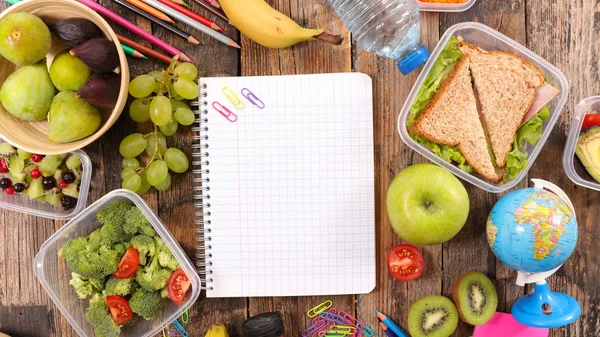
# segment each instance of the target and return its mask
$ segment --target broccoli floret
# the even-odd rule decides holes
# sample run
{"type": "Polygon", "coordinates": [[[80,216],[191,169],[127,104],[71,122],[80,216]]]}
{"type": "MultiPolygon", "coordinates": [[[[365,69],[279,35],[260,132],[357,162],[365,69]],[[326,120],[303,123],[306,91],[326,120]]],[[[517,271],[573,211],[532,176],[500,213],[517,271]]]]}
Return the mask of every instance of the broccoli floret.
{"type": "Polygon", "coordinates": [[[120,335],[121,329],[114,321],[110,315],[109,315],[98,325],[95,328],[95,333],[96,337],[117,337],[120,335]]]}
{"type": "Polygon", "coordinates": [[[109,315],[108,308],[105,298],[100,294],[96,292],[90,300],[88,308],[86,310],[85,316],[87,321],[94,326],[98,325],[109,315]]]}
{"type": "Polygon", "coordinates": [[[105,282],[106,284],[105,278],[93,278],[88,280],[88,282],[99,292],[101,292],[103,289],[104,291],[105,282]]]}
{"type": "Polygon", "coordinates": [[[165,300],[161,296],[159,292],[147,292],[143,289],[138,289],[132,297],[129,302],[130,305],[134,313],[138,314],[138,315],[147,320],[151,320],[157,316],[162,310],[165,303],[165,300]]]}
{"type": "Polygon", "coordinates": [[[126,233],[135,235],[135,234],[139,233],[153,237],[156,233],[152,226],[140,209],[136,207],[132,207],[126,214],[126,218],[124,226],[124,230],[126,233]]]}
{"type": "Polygon", "coordinates": [[[167,299],[165,298],[169,298],[168,290],[165,286],[165,288],[161,289],[160,294],[161,297],[167,299]]]}
{"type": "Polygon", "coordinates": [[[91,282],[83,278],[78,273],[72,273],[72,278],[69,283],[72,287],[73,286],[77,294],[80,299],[85,299],[102,290],[96,289],[91,282]]]}
{"type": "Polygon", "coordinates": [[[151,264],[142,269],[138,269],[135,278],[139,285],[146,290],[151,292],[160,290],[165,287],[169,278],[170,278],[171,272],[170,270],[161,268],[158,262],[158,254],[156,254],[152,260],[151,264]]]}
{"type": "Polygon", "coordinates": [[[130,327],[134,325],[139,318],[140,317],[134,314],[133,318],[129,321],[121,326],[122,329],[125,329],[130,327]]]}
{"type": "Polygon", "coordinates": [[[180,264],[179,263],[172,254],[168,247],[165,245],[163,245],[160,250],[158,254],[158,257],[159,263],[162,267],[170,269],[172,271],[174,271],[180,268],[180,264]]]}
{"type": "Polygon", "coordinates": [[[97,218],[103,225],[101,233],[102,235],[102,242],[106,244],[113,244],[121,242],[129,241],[133,235],[124,231],[125,225],[127,217],[127,213],[132,207],[136,207],[123,202],[117,202],[100,211],[96,214],[97,218]]]}
{"type": "Polygon", "coordinates": [[[107,276],[113,274],[116,270],[120,257],[116,251],[107,246],[98,246],[98,240],[100,233],[98,230],[93,232],[90,236],[77,238],[67,241],[59,251],[59,255],[65,258],[67,265],[71,271],[81,275],[82,278],[89,280],[91,279],[102,280],[107,276]]]}
{"type": "Polygon", "coordinates": [[[124,297],[133,293],[131,289],[135,287],[134,286],[135,281],[131,278],[127,279],[122,279],[110,278],[106,284],[105,290],[103,292],[104,296],[116,295],[124,297]]]}
{"type": "Polygon", "coordinates": [[[158,236],[154,236],[155,245],[157,250],[157,251],[161,249],[165,244],[163,240],[158,236]]]}
{"type": "Polygon", "coordinates": [[[122,257],[131,245],[129,242],[123,242],[121,243],[116,244],[113,246],[113,250],[115,250],[120,257],[122,257]]]}
{"type": "Polygon", "coordinates": [[[147,257],[153,258],[156,253],[156,250],[154,241],[152,237],[145,235],[138,235],[133,237],[130,242],[132,246],[136,249],[139,255],[139,265],[146,265],[147,261],[147,257]]]}

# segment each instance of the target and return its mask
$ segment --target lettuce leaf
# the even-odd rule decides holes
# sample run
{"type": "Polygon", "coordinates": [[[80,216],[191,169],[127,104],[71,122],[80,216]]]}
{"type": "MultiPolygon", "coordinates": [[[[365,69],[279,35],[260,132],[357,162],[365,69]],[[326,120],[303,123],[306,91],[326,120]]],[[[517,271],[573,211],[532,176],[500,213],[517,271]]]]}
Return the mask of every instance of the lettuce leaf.
{"type": "MultiPolygon", "coordinates": [[[[407,123],[407,127],[411,126],[419,115],[434,96],[438,90],[446,76],[450,73],[454,66],[460,59],[462,55],[457,45],[463,40],[459,37],[452,36],[438,57],[424,81],[410,109],[410,114],[407,123]]],[[[468,165],[465,158],[460,153],[457,148],[446,145],[437,144],[428,140],[421,136],[417,135],[411,133],[411,137],[417,142],[427,148],[439,157],[448,162],[455,163],[461,170],[472,173],[472,166],[468,165]]]]}
{"type": "Polygon", "coordinates": [[[528,161],[528,153],[523,151],[528,143],[532,145],[536,144],[542,136],[543,130],[543,124],[550,116],[550,107],[546,106],[539,111],[538,113],[522,126],[521,126],[517,132],[513,146],[513,150],[509,153],[507,157],[505,181],[515,179],[521,171],[527,167],[528,161]]]}

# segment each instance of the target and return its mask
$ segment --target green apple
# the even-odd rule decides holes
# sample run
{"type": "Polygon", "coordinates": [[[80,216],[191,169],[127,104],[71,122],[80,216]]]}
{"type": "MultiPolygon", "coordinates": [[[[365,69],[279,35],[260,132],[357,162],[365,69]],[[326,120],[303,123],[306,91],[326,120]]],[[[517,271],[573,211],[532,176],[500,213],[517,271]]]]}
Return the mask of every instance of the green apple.
{"type": "Polygon", "coordinates": [[[407,168],[398,174],[392,182],[387,192],[386,207],[393,228],[396,234],[403,239],[412,243],[423,245],[431,245],[446,242],[453,238],[462,229],[468,217],[470,205],[468,193],[460,181],[453,175],[446,170],[438,166],[430,164],[418,164],[407,168]]]}

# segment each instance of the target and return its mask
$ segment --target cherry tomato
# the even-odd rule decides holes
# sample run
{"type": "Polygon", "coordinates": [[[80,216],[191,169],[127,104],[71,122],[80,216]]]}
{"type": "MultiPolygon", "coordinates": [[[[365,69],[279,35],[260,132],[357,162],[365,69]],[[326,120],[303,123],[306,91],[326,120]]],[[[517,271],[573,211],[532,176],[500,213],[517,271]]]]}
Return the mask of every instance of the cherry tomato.
{"type": "Polygon", "coordinates": [[[401,281],[411,281],[420,277],[423,273],[424,261],[421,252],[414,246],[406,244],[401,244],[392,248],[388,255],[388,270],[393,277],[401,281]]]}
{"type": "Polygon", "coordinates": [[[117,270],[113,276],[114,278],[121,279],[126,279],[134,276],[138,268],[139,264],[139,255],[136,249],[130,246],[119,263],[117,270]]]}
{"type": "Polygon", "coordinates": [[[125,298],[118,296],[107,296],[106,298],[107,304],[109,308],[115,323],[119,325],[124,324],[130,321],[133,317],[133,312],[128,302],[125,298]]]}
{"type": "Polygon", "coordinates": [[[182,303],[185,296],[191,285],[191,283],[184,271],[180,268],[173,272],[167,284],[167,289],[169,297],[173,302],[179,305],[182,303]]]}
{"type": "Polygon", "coordinates": [[[587,114],[584,119],[583,126],[582,124],[582,129],[585,129],[596,126],[600,126],[600,114],[587,114]]]}

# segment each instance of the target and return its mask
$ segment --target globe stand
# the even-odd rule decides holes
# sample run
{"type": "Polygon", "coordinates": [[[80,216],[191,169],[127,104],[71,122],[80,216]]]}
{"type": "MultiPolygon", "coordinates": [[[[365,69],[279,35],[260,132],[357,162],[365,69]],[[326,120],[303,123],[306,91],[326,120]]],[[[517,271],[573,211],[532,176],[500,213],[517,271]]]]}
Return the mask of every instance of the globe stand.
{"type": "MultiPolygon", "coordinates": [[[[536,273],[530,273],[518,272],[517,285],[522,286],[526,284],[534,283],[535,287],[534,292],[518,299],[513,306],[511,310],[513,317],[519,322],[527,326],[541,328],[554,328],[570,324],[579,318],[581,314],[581,308],[578,302],[570,296],[562,293],[554,292],[550,291],[546,279],[555,273],[562,265],[554,269],[546,272],[536,273]]],[[[555,193],[569,205],[574,212],[574,207],[566,194],[560,188],[553,184],[543,180],[537,179],[532,179],[536,188],[545,188],[555,193]]]]}

